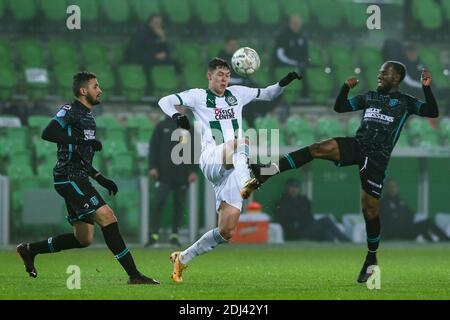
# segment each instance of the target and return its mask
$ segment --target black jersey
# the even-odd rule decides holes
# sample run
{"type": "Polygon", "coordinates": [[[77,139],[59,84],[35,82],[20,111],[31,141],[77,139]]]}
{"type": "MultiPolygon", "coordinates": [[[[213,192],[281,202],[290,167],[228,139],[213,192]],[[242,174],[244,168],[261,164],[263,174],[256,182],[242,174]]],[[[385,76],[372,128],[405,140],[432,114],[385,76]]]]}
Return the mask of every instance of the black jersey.
{"type": "MultiPolygon", "coordinates": [[[[96,133],[96,124],[95,119],[90,109],[77,100],[73,102],[62,106],[54,118],[63,128],[67,130],[68,135],[85,140],[95,139],[96,133]]],[[[79,178],[87,178],[89,175],[89,168],[82,161],[92,164],[94,152],[91,146],[78,145],[58,143],[57,148],[57,162],[52,173],[57,176],[62,175],[67,176],[72,179],[79,178]]]]}
{"type": "Polygon", "coordinates": [[[385,170],[388,164],[393,149],[399,137],[406,120],[412,114],[419,114],[420,109],[425,103],[411,96],[397,92],[386,94],[382,94],[372,91],[367,92],[367,93],[353,97],[348,100],[353,110],[364,110],[360,128],[358,129],[355,137],[359,144],[363,153],[369,157],[380,169],[385,170]]]}

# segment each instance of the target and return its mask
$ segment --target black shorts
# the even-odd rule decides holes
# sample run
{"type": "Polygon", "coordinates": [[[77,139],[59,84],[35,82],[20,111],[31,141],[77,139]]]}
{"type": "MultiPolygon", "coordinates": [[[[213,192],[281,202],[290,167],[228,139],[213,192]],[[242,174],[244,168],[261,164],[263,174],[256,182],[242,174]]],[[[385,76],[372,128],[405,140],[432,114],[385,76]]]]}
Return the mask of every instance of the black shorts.
{"type": "Polygon", "coordinates": [[[379,169],[370,158],[363,153],[356,139],[351,137],[338,137],[334,138],[338,144],[340,156],[340,161],[336,162],[336,165],[340,167],[343,166],[358,165],[361,184],[362,189],[367,193],[377,199],[379,199],[381,195],[383,187],[383,183],[385,176],[384,170],[379,169]]]}
{"type": "Polygon", "coordinates": [[[67,218],[70,224],[76,221],[82,221],[90,224],[94,224],[94,221],[92,217],[96,210],[106,204],[104,200],[92,185],[89,180],[89,178],[77,179],[68,179],[67,177],[59,176],[54,176],[54,186],[59,195],[63,197],[65,201],[68,213],[67,218]]]}

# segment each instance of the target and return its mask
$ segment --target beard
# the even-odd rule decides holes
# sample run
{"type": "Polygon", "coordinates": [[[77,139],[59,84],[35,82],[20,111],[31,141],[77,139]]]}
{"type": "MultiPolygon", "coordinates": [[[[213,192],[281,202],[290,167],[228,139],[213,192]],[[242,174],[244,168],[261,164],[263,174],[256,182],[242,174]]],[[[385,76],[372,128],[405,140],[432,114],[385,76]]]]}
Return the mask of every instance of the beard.
{"type": "Polygon", "coordinates": [[[101,102],[99,100],[94,98],[92,95],[88,94],[86,97],[87,101],[92,105],[97,105],[101,102]]]}
{"type": "Polygon", "coordinates": [[[386,86],[380,87],[382,86],[377,86],[377,92],[381,94],[385,94],[388,93],[391,88],[385,85],[386,86]]]}

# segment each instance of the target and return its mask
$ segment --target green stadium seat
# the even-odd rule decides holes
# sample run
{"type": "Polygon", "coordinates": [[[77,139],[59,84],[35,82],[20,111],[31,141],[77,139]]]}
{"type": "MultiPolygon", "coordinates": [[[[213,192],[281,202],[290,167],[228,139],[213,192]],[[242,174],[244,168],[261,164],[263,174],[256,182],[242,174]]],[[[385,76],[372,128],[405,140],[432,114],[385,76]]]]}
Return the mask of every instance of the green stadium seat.
{"type": "Polygon", "coordinates": [[[377,68],[375,69],[378,70],[380,66],[381,66],[383,62],[383,58],[381,53],[379,49],[374,47],[358,47],[356,51],[357,54],[362,67],[365,69],[377,68]]]}
{"type": "Polygon", "coordinates": [[[207,55],[206,60],[210,61],[209,60],[217,56],[220,51],[224,48],[224,46],[223,42],[212,42],[207,44],[207,55]]]}
{"type": "Polygon", "coordinates": [[[443,65],[440,59],[440,50],[437,48],[430,48],[424,47],[419,50],[419,54],[420,58],[424,63],[427,69],[432,73],[433,77],[433,82],[440,87],[446,88],[450,88],[450,81],[449,77],[443,74],[443,65]]]}
{"type": "Polygon", "coordinates": [[[129,1],[117,0],[100,0],[100,2],[105,13],[108,18],[111,22],[118,23],[124,23],[128,21],[129,17],[129,1]]]}
{"type": "Polygon", "coordinates": [[[122,94],[129,100],[133,102],[139,101],[144,96],[145,90],[147,86],[147,80],[142,66],[138,65],[122,65],[118,67],[118,72],[121,83],[122,89],[122,94]]]}
{"type": "Polygon", "coordinates": [[[13,60],[12,57],[11,52],[11,48],[7,40],[0,39],[0,66],[4,68],[5,67],[9,66],[13,60]]]}
{"type": "Polygon", "coordinates": [[[108,167],[110,176],[127,177],[132,177],[135,172],[135,166],[133,157],[129,154],[117,154],[112,157],[110,165],[108,167]]]}
{"type": "Polygon", "coordinates": [[[331,0],[316,0],[308,2],[311,10],[311,14],[318,20],[319,26],[325,29],[334,29],[338,28],[341,24],[343,19],[344,13],[344,8],[340,5],[336,5],[335,1],[331,0]],[[331,11],[330,8],[334,8],[331,11]]]}
{"type": "Polygon", "coordinates": [[[67,14],[66,12],[67,8],[70,4],[65,0],[57,0],[59,1],[51,0],[37,0],[37,3],[44,14],[47,20],[54,22],[60,22],[66,19],[67,19],[67,14]]]}
{"type": "Polygon", "coordinates": [[[446,18],[447,22],[450,22],[450,0],[441,0],[442,7],[443,9],[444,15],[446,18]]]}
{"type": "Polygon", "coordinates": [[[206,86],[207,86],[206,72],[203,67],[197,66],[187,65],[183,70],[183,78],[185,86],[185,87],[190,88],[202,88],[206,86]]]}
{"type": "Polygon", "coordinates": [[[52,161],[52,158],[56,159],[57,147],[58,146],[54,143],[49,142],[41,139],[39,139],[34,143],[35,149],[36,159],[39,161],[52,161]]]}
{"type": "Polygon", "coordinates": [[[361,124],[361,118],[356,117],[352,117],[348,120],[347,127],[347,134],[350,136],[354,136],[359,128],[361,124]]]}
{"type": "Polygon", "coordinates": [[[7,176],[14,182],[19,180],[23,180],[34,177],[34,174],[32,169],[31,166],[27,165],[15,164],[10,164],[7,169],[7,176]]]}
{"type": "MultiPolygon", "coordinates": [[[[296,102],[299,98],[302,91],[303,84],[303,80],[301,81],[296,81],[292,82],[289,86],[286,87],[281,96],[281,101],[282,101],[287,104],[290,105],[296,102]]],[[[287,74],[292,71],[292,68],[288,67],[277,67],[274,72],[275,79],[279,79],[283,78],[287,74]]],[[[265,84],[260,84],[263,85],[265,84]]]]}
{"type": "Polygon", "coordinates": [[[296,145],[300,141],[306,141],[310,137],[314,136],[313,130],[308,120],[306,120],[297,116],[293,116],[288,118],[286,122],[285,127],[286,138],[291,142],[296,145]]]}
{"type": "Polygon", "coordinates": [[[430,133],[429,133],[422,135],[420,139],[419,146],[424,148],[437,147],[440,145],[439,140],[438,133],[436,132],[432,132],[430,133]]]}
{"type": "Polygon", "coordinates": [[[57,86],[59,94],[64,98],[62,99],[68,100],[73,99],[74,95],[72,90],[73,76],[78,70],[76,66],[74,65],[70,67],[62,65],[57,65],[53,67],[53,74],[56,81],[57,86]]]}
{"type": "Polygon", "coordinates": [[[36,136],[40,139],[41,134],[44,128],[48,125],[52,118],[48,116],[33,115],[28,118],[28,125],[30,129],[31,133],[31,134],[36,136]]]}
{"type": "Polygon", "coordinates": [[[309,23],[310,17],[310,10],[308,5],[306,1],[280,0],[280,5],[282,14],[285,18],[291,15],[296,14],[300,15],[302,19],[303,25],[307,25],[309,23]]]}
{"type": "Polygon", "coordinates": [[[320,118],[319,118],[316,124],[316,134],[319,139],[330,138],[340,136],[345,136],[345,133],[338,119],[326,117],[322,117],[320,118]]]}
{"type": "Polygon", "coordinates": [[[127,154],[128,150],[127,146],[124,141],[118,141],[104,140],[103,143],[103,149],[101,153],[102,158],[105,159],[110,159],[115,156],[119,154],[127,154]]]}
{"type": "Polygon", "coordinates": [[[221,0],[195,0],[190,2],[193,8],[193,12],[198,20],[205,26],[210,26],[219,23],[221,19],[221,0]]]}
{"type": "Polygon", "coordinates": [[[252,81],[253,79],[256,83],[256,86],[260,87],[264,87],[272,83],[271,74],[269,68],[265,67],[261,67],[257,72],[252,75],[252,81]]]}
{"type": "Polygon", "coordinates": [[[128,129],[135,142],[148,142],[151,136],[154,129],[154,124],[144,115],[139,116],[129,116],[127,120],[128,125],[128,129]]]}
{"type": "Polygon", "coordinates": [[[16,72],[10,67],[1,67],[0,65],[0,101],[3,102],[10,100],[12,97],[16,87],[18,83],[16,72]]]}
{"type": "MultiPolygon", "coordinates": [[[[72,67],[78,65],[77,58],[77,51],[74,44],[66,40],[62,39],[54,39],[48,42],[48,47],[49,51],[53,65],[56,65],[66,67],[72,67]]],[[[79,70],[72,70],[73,74],[79,70]]]]}
{"type": "Polygon", "coordinates": [[[331,65],[333,69],[344,70],[351,70],[353,67],[353,56],[351,50],[348,46],[335,45],[333,46],[328,47],[328,55],[330,59],[331,65]]]}
{"type": "Polygon", "coordinates": [[[15,0],[5,0],[8,5],[8,6],[12,13],[12,15],[16,20],[21,21],[26,21],[32,19],[35,15],[37,10],[35,1],[33,0],[23,0],[19,1],[15,0]]]}
{"type": "Polygon", "coordinates": [[[115,116],[110,116],[106,115],[104,116],[100,116],[96,118],[96,122],[98,131],[98,136],[102,139],[108,139],[109,141],[124,142],[126,139],[126,134],[124,126],[121,124],[115,116]]]}
{"type": "Polygon", "coordinates": [[[250,17],[250,0],[228,0],[223,2],[225,12],[228,19],[233,25],[240,26],[244,25],[249,23],[250,17]],[[238,10],[235,9],[238,8],[238,10]]]}
{"type": "Polygon", "coordinates": [[[102,62],[98,64],[88,64],[87,70],[94,73],[97,77],[98,82],[102,91],[101,98],[99,98],[103,101],[107,101],[111,93],[116,92],[116,82],[114,73],[110,65],[102,62]]]}
{"type": "Polygon", "coordinates": [[[40,184],[40,179],[36,178],[33,174],[30,167],[17,168],[15,167],[11,169],[12,173],[9,177],[12,181],[12,190],[13,190],[11,199],[12,201],[11,206],[12,212],[19,212],[23,204],[24,191],[31,189],[35,189],[40,187],[41,183],[40,184]],[[20,175],[23,175],[24,179],[20,179],[20,175]]]}
{"type": "Polygon", "coordinates": [[[3,0],[0,0],[0,18],[3,17],[5,10],[5,4],[3,0]]]}
{"type": "Polygon", "coordinates": [[[130,4],[136,14],[141,22],[146,22],[151,15],[155,14],[159,14],[161,11],[160,5],[158,1],[156,0],[131,0],[130,4]]]}
{"type": "Polygon", "coordinates": [[[45,68],[44,55],[44,51],[41,42],[31,39],[23,39],[19,40],[16,47],[21,64],[22,68],[29,68],[34,67],[45,68]]]}
{"type": "Polygon", "coordinates": [[[23,146],[27,146],[29,138],[29,129],[26,127],[12,127],[7,129],[6,134],[6,138],[10,141],[17,145],[23,146]]]}
{"type": "Polygon", "coordinates": [[[434,131],[434,130],[430,123],[427,119],[423,119],[419,117],[412,117],[412,118],[408,123],[408,132],[411,137],[420,136],[428,134],[434,131]]]}
{"type": "Polygon", "coordinates": [[[252,11],[255,13],[258,20],[262,25],[271,26],[277,26],[280,22],[280,9],[278,1],[266,0],[253,0],[252,5],[252,11]]]}
{"type": "Polygon", "coordinates": [[[356,3],[352,1],[347,1],[339,6],[343,6],[344,10],[343,11],[344,17],[347,23],[351,28],[365,30],[367,18],[368,16],[366,12],[368,5],[364,3],[356,3]]]}
{"type": "Polygon", "coordinates": [[[140,198],[139,193],[134,190],[129,188],[125,188],[118,193],[115,198],[115,203],[118,209],[116,211],[120,213],[119,217],[119,221],[124,222],[124,227],[125,231],[134,231],[138,230],[139,226],[140,219],[139,215],[140,209],[140,198]]]}
{"type": "Polygon", "coordinates": [[[128,45],[129,44],[125,41],[121,41],[119,42],[115,41],[111,41],[110,45],[109,43],[109,48],[110,60],[113,65],[116,65],[122,63],[124,59],[124,55],[128,45]]]}
{"type": "Polygon", "coordinates": [[[188,0],[165,0],[161,2],[164,9],[164,11],[168,18],[171,23],[176,24],[184,24],[188,23],[191,19],[191,8],[188,0]]]}
{"type": "Polygon", "coordinates": [[[85,22],[95,22],[97,19],[99,15],[99,7],[98,0],[77,0],[72,2],[68,4],[75,4],[79,6],[82,13],[82,23],[85,22]]]}
{"type": "Polygon", "coordinates": [[[297,136],[295,140],[293,140],[293,145],[295,145],[297,147],[303,147],[308,146],[312,144],[316,141],[314,133],[306,133],[306,132],[299,135],[297,136]]]}
{"type": "Polygon", "coordinates": [[[37,167],[37,177],[38,177],[43,180],[52,178],[53,174],[53,169],[55,165],[55,163],[50,161],[45,161],[47,162],[44,162],[38,166],[37,167]]]}
{"type": "Polygon", "coordinates": [[[413,17],[417,19],[420,22],[424,29],[429,30],[435,30],[441,27],[443,23],[443,16],[441,8],[439,4],[432,0],[413,0],[412,5],[412,11],[413,17]]]}
{"type": "Polygon", "coordinates": [[[156,96],[161,97],[175,92],[178,88],[177,75],[174,66],[168,65],[155,65],[150,71],[150,76],[153,86],[153,94],[156,96]]]}
{"type": "Polygon", "coordinates": [[[405,148],[410,146],[407,133],[406,132],[402,132],[399,137],[397,142],[395,148],[405,148]]]}
{"type": "Polygon", "coordinates": [[[186,43],[180,42],[175,45],[175,49],[178,61],[183,61],[184,66],[197,66],[201,67],[205,69],[204,64],[205,66],[204,60],[202,54],[202,49],[200,45],[193,43],[186,43]]]}
{"type": "Polygon", "coordinates": [[[450,119],[449,117],[445,117],[440,121],[439,128],[440,134],[442,138],[448,142],[450,142],[450,119]]]}
{"type": "Polygon", "coordinates": [[[21,151],[17,151],[13,153],[9,154],[9,158],[8,162],[15,165],[20,166],[27,166],[32,167],[32,160],[31,153],[28,151],[23,150],[21,151]]]}
{"type": "Polygon", "coordinates": [[[313,103],[318,104],[325,105],[331,97],[331,90],[332,92],[334,82],[331,74],[327,74],[322,68],[311,68],[307,70],[306,79],[308,84],[309,92],[310,97],[313,103]]]}
{"type": "Polygon", "coordinates": [[[81,44],[81,51],[83,59],[84,65],[95,64],[104,64],[109,65],[109,50],[106,44],[98,41],[83,41],[81,44]]]}
{"type": "Polygon", "coordinates": [[[322,50],[320,47],[313,44],[309,44],[308,49],[308,60],[310,65],[313,66],[319,66],[323,67],[326,63],[322,50]]]}

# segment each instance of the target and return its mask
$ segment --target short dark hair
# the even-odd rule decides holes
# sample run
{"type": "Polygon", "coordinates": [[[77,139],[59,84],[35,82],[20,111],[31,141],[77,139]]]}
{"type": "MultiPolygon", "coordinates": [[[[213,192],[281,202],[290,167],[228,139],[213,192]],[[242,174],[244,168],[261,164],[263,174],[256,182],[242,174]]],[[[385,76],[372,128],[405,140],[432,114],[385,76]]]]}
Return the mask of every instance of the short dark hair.
{"type": "Polygon", "coordinates": [[[79,97],[80,95],[80,88],[86,86],[86,85],[91,79],[95,79],[96,77],[97,76],[93,73],[86,71],[82,71],[80,72],[79,72],[73,76],[73,83],[72,87],[73,93],[75,97],[79,97]]]}
{"type": "Polygon", "coordinates": [[[403,63],[396,61],[389,61],[385,62],[392,66],[397,74],[400,75],[400,80],[399,82],[403,81],[404,77],[405,79],[406,71],[406,67],[403,63]]]}
{"type": "Polygon", "coordinates": [[[231,70],[231,68],[228,62],[223,59],[216,57],[209,61],[208,66],[208,70],[211,71],[215,70],[218,67],[222,67],[231,70]]]}

